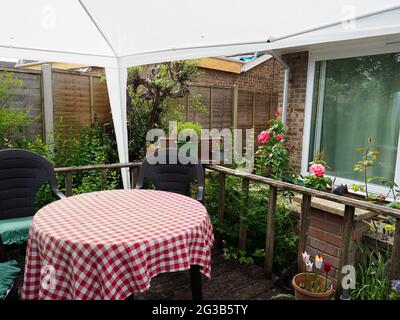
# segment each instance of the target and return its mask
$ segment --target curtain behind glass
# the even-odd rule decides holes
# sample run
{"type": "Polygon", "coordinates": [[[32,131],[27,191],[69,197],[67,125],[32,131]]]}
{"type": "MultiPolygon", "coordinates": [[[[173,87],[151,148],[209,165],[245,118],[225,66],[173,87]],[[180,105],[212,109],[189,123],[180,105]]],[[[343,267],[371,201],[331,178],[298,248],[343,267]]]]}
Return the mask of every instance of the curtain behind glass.
{"type": "MultiPolygon", "coordinates": [[[[326,73],[324,91],[322,95],[314,94],[314,98],[323,96],[322,107],[322,116],[319,120],[315,115],[315,108],[321,100],[313,104],[313,112],[314,118],[312,131],[316,137],[315,131],[316,123],[321,120],[321,136],[319,144],[316,138],[311,140],[316,146],[315,150],[324,150],[325,158],[330,167],[329,174],[343,178],[353,179],[360,181],[364,179],[361,174],[353,170],[355,163],[361,159],[362,155],[356,148],[366,146],[368,138],[372,137],[373,145],[382,154],[376,162],[376,166],[370,170],[369,174],[373,176],[380,176],[392,179],[394,178],[399,130],[400,104],[400,53],[389,54],[332,60],[326,61],[326,73]]],[[[323,79],[317,79],[313,90],[320,90],[317,84],[323,79]]],[[[311,145],[312,151],[315,145],[311,145]]],[[[317,67],[318,71],[321,63],[317,67]]]]}

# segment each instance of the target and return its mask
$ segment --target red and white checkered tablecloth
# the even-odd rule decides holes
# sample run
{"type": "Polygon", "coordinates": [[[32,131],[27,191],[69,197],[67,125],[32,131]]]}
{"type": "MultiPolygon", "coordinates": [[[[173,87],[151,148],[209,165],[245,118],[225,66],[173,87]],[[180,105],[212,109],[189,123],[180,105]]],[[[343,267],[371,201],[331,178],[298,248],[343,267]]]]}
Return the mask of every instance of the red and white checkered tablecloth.
{"type": "Polygon", "coordinates": [[[22,299],[124,299],[134,292],[143,292],[149,288],[151,279],[159,273],[186,270],[195,264],[203,267],[202,272],[209,277],[211,265],[211,250],[214,240],[212,226],[207,212],[204,206],[194,199],[174,193],[150,190],[114,190],[83,194],[56,201],[39,210],[33,220],[28,242],[22,299]]]}

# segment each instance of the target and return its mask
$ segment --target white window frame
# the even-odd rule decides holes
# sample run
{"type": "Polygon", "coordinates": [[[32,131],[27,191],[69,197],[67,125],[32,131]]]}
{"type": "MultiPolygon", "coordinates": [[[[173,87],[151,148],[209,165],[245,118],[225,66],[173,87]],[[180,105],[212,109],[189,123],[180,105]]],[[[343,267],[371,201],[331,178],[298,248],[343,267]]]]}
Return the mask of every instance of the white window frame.
{"type": "MultiPolygon", "coordinates": [[[[309,159],[309,153],[311,134],[313,98],[315,74],[315,62],[335,59],[356,57],[381,54],[400,52],[400,44],[398,43],[386,44],[383,40],[377,42],[355,46],[356,45],[347,45],[337,48],[327,48],[316,50],[310,50],[309,54],[307,76],[306,97],[305,106],[303,143],[301,165],[301,171],[302,175],[308,175],[309,159]]],[[[400,131],[399,133],[395,171],[394,181],[400,186],[400,131]]],[[[390,189],[383,186],[369,183],[369,191],[373,193],[386,195],[390,189]]],[[[343,184],[347,184],[349,187],[354,184],[363,184],[363,182],[332,176],[328,176],[333,179],[336,178],[335,185],[343,184]]],[[[391,199],[391,194],[388,198],[391,199]]]]}

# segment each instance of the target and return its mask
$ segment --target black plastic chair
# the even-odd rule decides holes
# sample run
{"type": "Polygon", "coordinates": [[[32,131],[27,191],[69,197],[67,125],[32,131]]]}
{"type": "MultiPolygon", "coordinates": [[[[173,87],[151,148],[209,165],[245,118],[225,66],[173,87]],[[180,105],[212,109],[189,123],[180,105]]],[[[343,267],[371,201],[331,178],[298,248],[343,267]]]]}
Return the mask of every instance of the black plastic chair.
{"type": "Polygon", "coordinates": [[[204,169],[201,163],[199,163],[198,159],[192,156],[187,157],[188,164],[180,162],[177,149],[161,149],[145,159],[140,167],[139,174],[136,186],[136,189],[144,189],[145,180],[153,184],[156,190],[167,191],[177,193],[188,196],[190,196],[191,186],[193,182],[197,182],[197,190],[196,199],[202,203],[204,199],[204,188],[205,182],[204,173],[204,169]],[[164,159],[156,164],[157,159],[164,159]]]}
{"type": "Polygon", "coordinates": [[[18,262],[14,260],[12,261],[4,262],[0,263],[0,300],[15,300],[17,297],[17,279],[19,274],[21,270],[18,266],[18,262]]]}
{"type": "MultiPolygon", "coordinates": [[[[59,191],[56,181],[53,165],[45,158],[35,153],[29,151],[18,149],[8,149],[0,151],[0,231],[5,233],[4,228],[9,235],[14,230],[8,230],[11,220],[13,225],[18,225],[19,219],[24,220],[23,218],[35,216],[35,197],[38,190],[45,182],[49,183],[52,192],[55,198],[61,199],[66,197],[59,191]]],[[[14,243],[5,243],[0,234],[0,261],[4,261],[5,257],[5,245],[13,245],[14,243]]],[[[26,218],[23,226],[19,225],[22,228],[30,222],[26,218]]]]}
{"type": "MultiPolygon", "coordinates": [[[[197,182],[197,190],[196,199],[202,203],[204,199],[204,188],[205,182],[204,173],[204,169],[201,163],[199,163],[198,159],[192,156],[186,156],[187,163],[181,163],[178,156],[179,149],[162,149],[147,157],[140,167],[136,189],[143,189],[146,181],[152,183],[156,190],[167,191],[177,193],[188,196],[190,196],[191,186],[192,182],[197,182]],[[157,163],[156,159],[160,159],[164,160],[157,163]]],[[[202,288],[200,266],[196,265],[192,265],[190,269],[190,274],[193,300],[202,300],[202,288]]]]}

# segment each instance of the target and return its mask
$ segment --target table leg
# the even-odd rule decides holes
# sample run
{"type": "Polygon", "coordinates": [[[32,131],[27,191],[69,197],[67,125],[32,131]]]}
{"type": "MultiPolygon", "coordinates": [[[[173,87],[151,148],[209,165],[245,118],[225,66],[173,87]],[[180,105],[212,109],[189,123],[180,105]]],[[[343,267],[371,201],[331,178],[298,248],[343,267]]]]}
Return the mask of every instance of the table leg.
{"type": "Polygon", "coordinates": [[[201,267],[198,265],[191,265],[190,270],[191,283],[192,293],[192,299],[195,300],[202,300],[202,283],[200,269],[201,267]]]}

